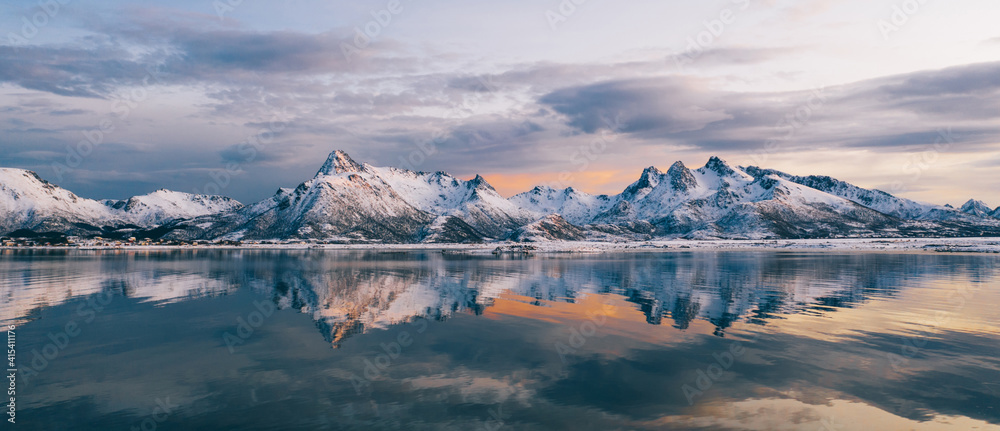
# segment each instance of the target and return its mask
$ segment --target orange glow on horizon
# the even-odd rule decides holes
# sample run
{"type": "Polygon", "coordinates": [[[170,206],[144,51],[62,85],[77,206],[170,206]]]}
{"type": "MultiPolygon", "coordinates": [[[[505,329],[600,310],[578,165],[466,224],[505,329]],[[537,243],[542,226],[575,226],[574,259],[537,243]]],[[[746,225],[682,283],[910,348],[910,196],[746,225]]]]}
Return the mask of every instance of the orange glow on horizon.
{"type": "Polygon", "coordinates": [[[561,172],[554,172],[531,174],[515,174],[493,173],[481,175],[503,196],[508,197],[528,191],[537,186],[548,186],[560,189],[567,187],[572,187],[580,191],[592,194],[618,194],[639,177],[637,173],[623,170],[605,170],[601,171],[573,172],[569,174],[568,181],[562,181],[567,175],[561,172]]]}

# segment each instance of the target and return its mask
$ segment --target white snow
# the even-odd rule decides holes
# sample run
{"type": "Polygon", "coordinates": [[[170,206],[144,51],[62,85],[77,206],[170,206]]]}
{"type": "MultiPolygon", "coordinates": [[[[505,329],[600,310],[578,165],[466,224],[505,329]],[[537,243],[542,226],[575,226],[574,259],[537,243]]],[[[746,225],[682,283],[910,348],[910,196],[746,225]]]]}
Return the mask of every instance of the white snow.
{"type": "Polygon", "coordinates": [[[613,205],[614,201],[611,197],[604,195],[592,195],[570,188],[559,190],[549,187],[539,186],[530,191],[513,196],[508,200],[513,204],[530,212],[533,218],[537,220],[552,214],[559,214],[570,223],[580,226],[588,224],[593,221],[596,216],[607,210],[613,205]]]}
{"type": "Polygon", "coordinates": [[[70,192],[46,182],[30,171],[10,168],[0,168],[0,222],[0,231],[7,231],[44,225],[47,220],[56,219],[64,219],[71,223],[81,223],[96,224],[104,221],[119,222],[123,219],[122,215],[110,209],[98,201],[81,198],[70,192]]]}
{"type": "MultiPolygon", "coordinates": [[[[973,215],[962,213],[966,209],[959,210],[949,207],[902,198],[877,190],[864,189],[845,182],[824,176],[812,176],[804,177],[791,175],[783,172],[753,167],[740,167],[745,171],[761,171],[766,174],[774,175],[810,187],[823,189],[832,194],[849,200],[882,213],[907,220],[944,221],[960,221],[970,223],[978,223],[995,224],[996,222],[985,218],[989,215],[976,211],[965,211],[973,215]]],[[[970,201],[967,205],[979,201],[970,201]]]]}
{"type": "Polygon", "coordinates": [[[478,217],[485,217],[492,221],[503,223],[510,219],[525,221],[530,217],[524,210],[501,196],[480,177],[467,181],[458,179],[444,172],[430,173],[416,172],[389,167],[375,167],[365,164],[365,170],[374,173],[393,188],[409,204],[423,211],[440,216],[455,216],[474,226],[481,223],[478,217]]]}
{"type": "Polygon", "coordinates": [[[105,200],[100,201],[78,197],[73,193],[44,181],[31,171],[9,168],[0,168],[0,231],[11,231],[19,229],[47,230],[60,228],[75,223],[83,223],[98,227],[119,225],[130,223],[145,227],[152,227],[171,220],[183,219],[235,210],[243,207],[240,203],[228,198],[213,196],[202,196],[164,190],[122,201],[105,200]]]}
{"type": "Polygon", "coordinates": [[[198,195],[161,189],[146,195],[133,197],[127,200],[108,204],[108,206],[123,205],[122,209],[131,222],[141,226],[156,226],[168,221],[182,219],[189,219],[211,214],[225,213],[240,209],[244,206],[236,201],[226,197],[198,195]]]}

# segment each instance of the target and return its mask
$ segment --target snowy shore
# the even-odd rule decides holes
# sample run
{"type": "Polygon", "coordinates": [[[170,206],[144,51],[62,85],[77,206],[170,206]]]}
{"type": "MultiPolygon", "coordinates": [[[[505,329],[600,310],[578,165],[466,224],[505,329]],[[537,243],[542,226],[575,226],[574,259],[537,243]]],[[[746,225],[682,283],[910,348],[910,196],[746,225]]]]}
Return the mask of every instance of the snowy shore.
{"type": "Polygon", "coordinates": [[[475,254],[490,254],[498,250],[505,253],[526,251],[531,254],[548,253],[593,253],[616,252],[681,251],[793,250],[798,251],[875,252],[937,252],[960,253],[1000,253],[1000,238],[994,237],[978,238],[887,238],[815,239],[785,240],[665,240],[622,242],[556,241],[531,243],[497,242],[476,244],[245,244],[238,246],[205,245],[191,246],[130,246],[36,247],[0,247],[0,250],[29,249],[82,250],[129,250],[142,251],[165,250],[205,250],[228,249],[266,250],[270,249],[287,250],[378,250],[395,252],[409,250],[440,250],[449,252],[475,254]]]}

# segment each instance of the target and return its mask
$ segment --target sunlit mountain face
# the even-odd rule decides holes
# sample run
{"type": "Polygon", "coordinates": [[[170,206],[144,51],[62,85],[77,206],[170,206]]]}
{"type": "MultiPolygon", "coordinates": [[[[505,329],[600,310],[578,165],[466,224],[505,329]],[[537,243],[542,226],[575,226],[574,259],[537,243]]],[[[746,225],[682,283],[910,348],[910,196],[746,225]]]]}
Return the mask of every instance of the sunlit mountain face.
{"type": "Polygon", "coordinates": [[[560,254],[522,258],[466,255],[439,251],[206,250],[146,251],[7,251],[0,255],[0,323],[19,327],[18,357],[25,371],[20,413],[38,429],[65,425],[68,417],[85,419],[95,427],[139,425],[166,396],[176,407],[158,426],[279,428],[388,429],[423,422],[427,429],[502,427],[533,430],[561,424],[586,429],[819,429],[826,423],[846,429],[877,422],[890,429],[990,429],[1000,423],[1000,326],[997,258],[985,255],[762,252],[699,252],[560,254]],[[48,344],[56,345],[55,355],[45,358],[48,344]]]}

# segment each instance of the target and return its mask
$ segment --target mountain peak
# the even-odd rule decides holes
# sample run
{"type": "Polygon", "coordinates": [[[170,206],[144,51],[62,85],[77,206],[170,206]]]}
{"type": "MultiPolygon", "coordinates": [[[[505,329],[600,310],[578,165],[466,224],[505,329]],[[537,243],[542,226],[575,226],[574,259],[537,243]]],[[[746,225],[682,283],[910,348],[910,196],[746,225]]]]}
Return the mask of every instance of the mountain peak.
{"type": "Polygon", "coordinates": [[[478,190],[482,189],[496,192],[495,189],[489,184],[485,178],[477,174],[474,178],[468,181],[468,185],[469,189],[478,190]]]}
{"type": "Polygon", "coordinates": [[[642,173],[642,177],[647,177],[655,175],[658,176],[663,174],[664,173],[654,166],[650,166],[650,167],[645,168],[642,173]]]}
{"type": "Polygon", "coordinates": [[[365,168],[356,162],[345,152],[341,150],[337,150],[330,154],[327,160],[318,172],[316,176],[328,175],[352,172],[360,172],[365,168]]]}
{"type": "Polygon", "coordinates": [[[987,207],[987,206],[983,201],[975,199],[971,199],[962,205],[963,208],[968,208],[980,206],[983,207],[987,207]]]}
{"type": "Polygon", "coordinates": [[[710,170],[720,175],[725,176],[729,176],[735,174],[736,172],[728,163],[716,156],[712,156],[709,160],[705,166],[709,170],[710,170]]]}
{"type": "Polygon", "coordinates": [[[688,168],[681,161],[677,161],[671,166],[667,172],[667,174],[670,179],[672,187],[676,190],[684,191],[697,186],[697,180],[688,168]]]}
{"type": "Polygon", "coordinates": [[[651,166],[643,170],[639,180],[629,186],[624,192],[625,194],[634,196],[643,190],[653,188],[658,185],[663,174],[659,169],[653,166],[651,166]]]}
{"type": "MultiPolygon", "coordinates": [[[[0,189],[5,188],[16,188],[21,187],[27,189],[40,187],[53,192],[60,188],[39,176],[36,172],[29,170],[14,168],[0,168],[0,189]]],[[[67,191],[74,199],[75,195],[67,191]]]]}
{"type": "Polygon", "coordinates": [[[34,171],[16,168],[0,168],[0,174],[12,177],[26,177],[28,178],[47,185],[48,182],[42,178],[34,171]]]}
{"type": "Polygon", "coordinates": [[[971,199],[961,206],[959,210],[962,212],[974,215],[981,216],[989,216],[994,210],[988,206],[982,201],[974,199],[971,199]]]}

